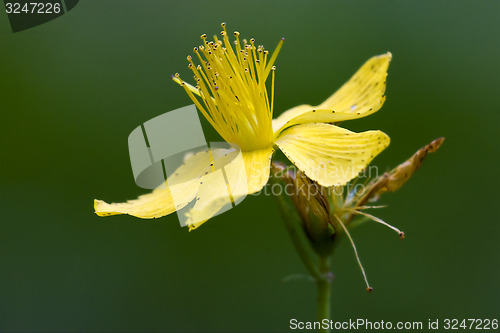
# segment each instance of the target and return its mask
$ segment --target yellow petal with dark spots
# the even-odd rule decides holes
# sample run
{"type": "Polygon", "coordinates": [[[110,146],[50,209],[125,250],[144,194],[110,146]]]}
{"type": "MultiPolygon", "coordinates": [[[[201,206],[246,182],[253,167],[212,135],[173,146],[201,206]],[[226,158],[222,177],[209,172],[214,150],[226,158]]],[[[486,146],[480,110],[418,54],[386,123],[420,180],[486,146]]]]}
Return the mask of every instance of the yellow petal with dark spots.
{"type": "Polygon", "coordinates": [[[274,149],[271,147],[264,149],[241,153],[241,160],[232,156],[226,156],[218,162],[215,160],[215,167],[219,170],[223,170],[224,174],[216,175],[204,181],[198,192],[195,205],[187,214],[188,219],[186,223],[191,230],[195,229],[212,217],[228,209],[237,204],[246,197],[246,195],[255,193],[261,190],[268,181],[270,173],[270,167],[271,157],[274,149]],[[226,180],[226,182],[220,182],[222,175],[226,180]],[[244,163],[244,169],[241,168],[241,161],[244,163]]]}
{"type": "Polygon", "coordinates": [[[302,124],[284,130],[275,142],[288,158],[292,162],[311,179],[326,187],[337,185],[343,185],[358,175],[371,161],[378,154],[389,145],[390,139],[386,134],[380,131],[369,131],[357,133],[329,124],[302,124]]]}
{"type": "MultiPolygon", "coordinates": [[[[107,203],[101,200],[95,200],[94,205],[95,213],[100,216],[104,216],[124,214],[146,219],[157,218],[170,214],[186,206],[189,202],[193,200],[198,190],[199,184],[198,178],[207,172],[211,172],[211,157],[207,151],[201,151],[191,156],[187,156],[184,163],[168,178],[168,183],[163,184],[150,193],[139,196],[137,199],[131,200],[121,203],[107,203]]],[[[211,151],[216,157],[223,155],[223,150],[220,149],[211,151]]]]}
{"type": "Polygon", "coordinates": [[[94,199],[94,205],[95,213],[99,216],[106,216],[124,214],[146,219],[157,218],[173,213],[176,210],[170,192],[166,187],[162,189],[155,189],[152,193],[141,195],[136,199],[127,201],[122,203],[106,203],[105,201],[94,199]]]}
{"type": "Polygon", "coordinates": [[[276,137],[283,130],[294,125],[309,123],[330,123],[359,118],[369,115],[379,110],[382,106],[385,100],[386,80],[388,67],[392,56],[390,52],[386,54],[377,56],[370,59],[336,92],[330,97],[318,106],[304,105],[300,105],[291,109],[286,111],[273,121],[273,128],[276,137]]]}

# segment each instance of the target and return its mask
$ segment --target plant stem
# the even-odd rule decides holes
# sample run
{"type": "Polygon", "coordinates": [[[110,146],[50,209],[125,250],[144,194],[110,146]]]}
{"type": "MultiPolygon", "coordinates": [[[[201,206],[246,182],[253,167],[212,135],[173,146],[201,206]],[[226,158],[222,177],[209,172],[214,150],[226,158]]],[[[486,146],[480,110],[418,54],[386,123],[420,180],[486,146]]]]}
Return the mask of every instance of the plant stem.
{"type": "MultiPolygon", "coordinates": [[[[283,196],[275,196],[284,221],[285,226],[288,232],[293,245],[303,263],[312,277],[317,281],[322,278],[321,274],[315,262],[315,256],[312,250],[307,237],[301,224],[301,222],[288,198],[288,200],[283,196]]],[[[275,184],[279,180],[272,176],[271,181],[275,184]]]]}
{"type": "MultiPolygon", "coordinates": [[[[321,324],[324,319],[330,320],[330,296],[331,276],[329,260],[329,256],[319,257],[318,261],[321,278],[317,279],[318,305],[318,320],[321,324]]],[[[321,333],[326,333],[330,332],[329,328],[325,329],[324,330],[322,326],[319,331],[321,333]]]]}
{"type": "MultiPolygon", "coordinates": [[[[330,287],[332,279],[332,274],[330,271],[330,265],[329,261],[331,254],[323,254],[314,250],[310,239],[305,230],[297,213],[291,205],[290,199],[283,196],[276,196],[277,202],[281,212],[287,230],[290,236],[293,245],[298,253],[300,258],[309,272],[316,282],[318,293],[318,320],[321,324],[324,319],[330,320],[330,287]]],[[[276,185],[280,180],[276,177],[271,177],[271,182],[276,185]]],[[[330,332],[330,328],[324,329],[321,327],[319,330],[320,333],[326,333],[330,332]]],[[[273,163],[273,176],[278,169],[273,163]]],[[[327,240],[332,241],[331,236],[327,240]]]]}
{"type": "MultiPolygon", "coordinates": [[[[308,248],[307,240],[303,230],[299,223],[290,216],[286,216],[285,209],[283,211],[285,226],[289,234],[291,240],[300,258],[307,269],[313,278],[317,281],[322,279],[321,273],[315,264],[315,261],[313,257],[313,253],[308,248]]],[[[280,196],[278,200],[282,200],[280,196]]]]}

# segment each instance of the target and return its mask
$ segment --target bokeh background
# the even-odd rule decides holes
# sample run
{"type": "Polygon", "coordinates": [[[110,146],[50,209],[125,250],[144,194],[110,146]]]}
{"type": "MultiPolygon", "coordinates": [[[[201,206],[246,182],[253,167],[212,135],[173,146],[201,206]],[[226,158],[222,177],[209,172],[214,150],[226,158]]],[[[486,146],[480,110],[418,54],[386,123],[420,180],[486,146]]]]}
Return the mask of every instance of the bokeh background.
{"type": "MultiPolygon", "coordinates": [[[[428,157],[423,166],[399,192],[386,195],[382,201],[390,207],[376,212],[380,217],[404,230],[408,238],[401,242],[393,232],[373,222],[352,232],[375,293],[367,294],[349,243],[345,239],[334,254],[333,319],[407,320],[427,322],[428,318],[498,318],[500,311],[500,257],[498,199],[500,52],[500,1],[208,1],[109,1],[82,1],[69,13],[48,23],[13,35],[4,10],[0,14],[0,148],[0,332],[41,331],[253,332],[287,332],[290,319],[315,320],[315,285],[305,280],[282,282],[287,275],[305,273],[285,230],[275,203],[270,197],[248,197],[243,203],[192,232],[180,227],[175,214],[152,222],[125,216],[100,218],[93,214],[93,198],[119,202],[146,192],[134,185],[126,141],[131,130],[148,119],[191,102],[169,76],[176,72],[189,76],[185,58],[200,41],[200,34],[219,34],[221,22],[272,50],[283,35],[287,39],[277,62],[276,114],[300,103],[318,104],[332,93],[371,56],[391,51],[394,57],[389,72],[386,105],[369,118],[343,123],[347,128],[357,131],[379,129],[389,134],[393,143],[373,162],[384,171],[400,163],[420,147],[439,136],[447,137],[439,152],[428,157]]],[[[204,123],[209,140],[218,138],[204,123]]]]}

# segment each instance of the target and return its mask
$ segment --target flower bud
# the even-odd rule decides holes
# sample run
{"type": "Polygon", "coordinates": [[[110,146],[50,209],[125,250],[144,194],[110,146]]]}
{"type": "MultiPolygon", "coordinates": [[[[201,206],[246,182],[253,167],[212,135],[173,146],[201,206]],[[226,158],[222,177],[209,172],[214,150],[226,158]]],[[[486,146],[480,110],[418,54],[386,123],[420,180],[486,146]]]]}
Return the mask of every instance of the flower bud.
{"type": "Polygon", "coordinates": [[[327,194],[327,189],[308,178],[305,174],[300,171],[295,172],[292,170],[285,171],[281,179],[285,182],[286,186],[290,187],[289,195],[302,222],[302,227],[310,241],[312,247],[316,253],[322,256],[330,254],[333,250],[335,231],[330,222],[330,212],[327,194]]]}

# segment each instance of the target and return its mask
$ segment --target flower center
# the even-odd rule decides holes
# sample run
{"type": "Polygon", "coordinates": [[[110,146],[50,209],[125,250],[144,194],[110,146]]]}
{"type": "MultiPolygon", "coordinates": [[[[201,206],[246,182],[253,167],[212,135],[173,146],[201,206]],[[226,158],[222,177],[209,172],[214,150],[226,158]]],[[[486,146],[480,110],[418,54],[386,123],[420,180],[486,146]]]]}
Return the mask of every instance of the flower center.
{"type": "Polygon", "coordinates": [[[280,41],[272,56],[268,59],[269,52],[260,45],[256,46],[253,38],[248,41],[244,39],[240,42],[238,32],[234,32],[235,40],[233,49],[226,32],[225,23],[222,23],[222,41],[215,36],[213,41],[208,42],[205,34],[201,36],[204,45],[194,48],[194,52],[199,59],[200,65],[195,65],[191,56],[186,57],[189,63],[188,67],[193,71],[196,82],[195,87],[183,81],[179,74],[175,74],[171,79],[183,86],[189,96],[208,121],[227,142],[236,144],[244,151],[254,150],[266,147],[272,144],[273,135],[272,124],[274,93],[275,67],[274,63],[283,43],[284,39],[280,41]],[[272,72],[270,97],[267,90],[266,80],[272,72]]]}

